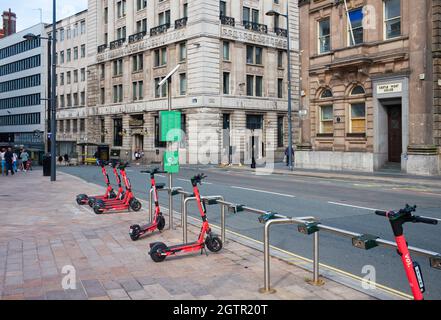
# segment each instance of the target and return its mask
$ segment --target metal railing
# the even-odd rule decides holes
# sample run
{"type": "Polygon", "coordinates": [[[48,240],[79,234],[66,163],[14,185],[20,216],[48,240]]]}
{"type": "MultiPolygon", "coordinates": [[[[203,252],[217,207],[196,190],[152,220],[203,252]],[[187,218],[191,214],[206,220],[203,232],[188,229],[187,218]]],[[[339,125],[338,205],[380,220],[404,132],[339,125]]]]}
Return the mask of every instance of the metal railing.
{"type": "Polygon", "coordinates": [[[103,44],[103,45],[98,46],[97,50],[98,52],[99,53],[100,53],[104,52],[107,47],[107,44],[103,44]]]}
{"type": "Polygon", "coordinates": [[[150,32],[150,36],[153,36],[161,34],[166,32],[170,27],[170,23],[167,23],[160,25],[151,29],[150,32]]]}
{"type": "Polygon", "coordinates": [[[142,40],[147,33],[146,31],[142,31],[140,32],[139,32],[135,34],[129,36],[129,43],[132,43],[142,40]]]}
{"type": "Polygon", "coordinates": [[[256,31],[262,33],[268,33],[268,29],[267,25],[261,24],[255,22],[249,21],[245,21],[244,19],[243,24],[245,28],[246,29],[256,31]]]}
{"type": "Polygon", "coordinates": [[[189,18],[185,17],[177,20],[175,20],[175,29],[177,29],[184,28],[187,24],[188,19],[189,18]]]}
{"type": "MultiPolygon", "coordinates": [[[[221,211],[221,237],[222,241],[226,242],[226,222],[225,207],[227,207],[229,212],[235,213],[242,212],[248,212],[260,215],[259,219],[265,222],[263,235],[264,249],[264,286],[258,291],[262,293],[274,293],[275,289],[271,288],[270,275],[270,227],[274,225],[297,225],[300,233],[307,235],[313,235],[313,252],[312,256],[313,276],[310,282],[314,285],[321,285],[324,283],[320,278],[320,254],[319,256],[320,238],[319,233],[322,231],[347,238],[352,239],[352,245],[357,248],[367,250],[380,246],[397,250],[397,246],[395,242],[385,240],[375,236],[353,232],[321,224],[314,216],[298,217],[288,217],[280,214],[254,208],[244,205],[225,201],[223,196],[218,196],[202,196],[201,198],[207,205],[220,205],[221,211]],[[266,216],[270,218],[266,220],[261,218],[266,216]]],[[[196,200],[193,193],[184,191],[182,187],[172,188],[171,193],[169,188],[158,189],[158,191],[168,191],[171,204],[171,198],[175,195],[181,194],[181,220],[183,231],[183,242],[187,243],[188,218],[188,202],[196,200]]],[[[429,258],[430,267],[441,270],[441,254],[436,252],[410,246],[408,248],[411,253],[429,258]]],[[[153,199],[152,195],[153,189],[150,189],[150,203],[149,207],[150,219],[153,222],[153,199]]],[[[169,209],[170,229],[173,221],[173,212],[169,209]]],[[[434,219],[440,222],[441,219],[434,219]]]]}
{"type": "Polygon", "coordinates": [[[127,38],[122,38],[118,39],[109,43],[111,44],[109,46],[111,51],[112,50],[120,47],[125,43],[126,39],[127,38]]]}
{"type": "Polygon", "coordinates": [[[220,18],[221,24],[230,26],[234,27],[235,25],[235,19],[234,17],[224,16],[226,15],[221,15],[220,18]]]}
{"type": "Polygon", "coordinates": [[[286,37],[288,36],[287,29],[284,29],[276,27],[275,29],[274,27],[274,32],[275,32],[277,36],[281,36],[286,37]]]}

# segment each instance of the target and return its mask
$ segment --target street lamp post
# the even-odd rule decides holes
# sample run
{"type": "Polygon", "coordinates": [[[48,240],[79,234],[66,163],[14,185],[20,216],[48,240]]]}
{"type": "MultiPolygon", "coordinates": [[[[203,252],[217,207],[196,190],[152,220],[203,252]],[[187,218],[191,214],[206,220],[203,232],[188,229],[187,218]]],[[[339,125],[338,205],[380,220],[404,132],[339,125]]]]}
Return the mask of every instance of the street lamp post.
{"type": "Polygon", "coordinates": [[[291,82],[292,84],[291,77],[291,59],[290,55],[291,51],[290,44],[290,40],[289,17],[289,10],[288,1],[286,1],[286,14],[282,14],[276,11],[271,10],[266,13],[267,16],[282,16],[286,18],[287,22],[287,57],[288,79],[288,132],[289,130],[288,139],[288,158],[289,170],[292,171],[293,169],[293,159],[292,126],[292,93],[291,82]]]}
{"type": "Polygon", "coordinates": [[[48,49],[49,55],[48,60],[51,65],[51,71],[49,76],[51,80],[47,82],[50,86],[50,95],[49,99],[41,99],[49,101],[49,109],[48,116],[50,119],[50,125],[48,122],[48,130],[50,127],[50,143],[51,165],[51,181],[56,181],[56,122],[56,0],[53,0],[53,12],[52,35],[51,37],[45,37],[39,36],[32,34],[26,34],[23,38],[27,40],[32,40],[37,38],[48,41],[48,49]],[[53,51],[50,54],[50,49],[53,51]]]}

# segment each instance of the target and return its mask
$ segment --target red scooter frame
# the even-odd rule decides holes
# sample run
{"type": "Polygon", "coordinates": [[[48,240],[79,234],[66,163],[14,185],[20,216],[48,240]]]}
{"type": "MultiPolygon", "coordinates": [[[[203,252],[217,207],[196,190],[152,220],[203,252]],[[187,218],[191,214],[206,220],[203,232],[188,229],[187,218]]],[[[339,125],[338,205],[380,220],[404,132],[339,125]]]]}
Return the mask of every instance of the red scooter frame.
{"type": "Polygon", "coordinates": [[[126,187],[126,191],[123,200],[97,200],[95,204],[93,209],[96,214],[100,214],[112,212],[117,212],[128,211],[132,210],[135,211],[139,211],[142,206],[140,202],[134,197],[131,186],[130,182],[126,174],[125,169],[129,164],[120,164],[119,169],[123,180],[126,187]]]}
{"type": "Polygon", "coordinates": [[[77,195],[76,200],[77,204],[82,205],[84,205],[88,203],[90,198],[99,199],[113,199],[117,198],[117,194],[115,194],[110,182],[109,176],[106,169],[106,164],[104,161],[100,161],[101,170],[104,177],[105,183],[107,188],[105,193],[106,194],[97,196],[89,197],[88,195],[84,194],[77,195]]]}
{"type": "Polygon", "coordinates": [[[109,200],[113,199],[118,200],[122,200],[124,197],[124,192],[120,175],[118,172],[117,167],[117,163],[112,163],[111,166],[112,166],[116,181],[118,185],[118,191],[115,197],[104,197],[100,196],[94,197],[89,197],[88,201],[88,205],[92,208],[93,208],[97,200],[109,200]]]}
{"type": "Polygon", "coordinates": [[[129,234],[132,240],[135,241],[145,234],[149,232],[154,232],[156,229],[160,231],[164,230],[165,224],[165,219],[162,214],[159,203],[158,196],[158,190],[165,187],[165,183],[156,183],[155,178],[155,174],[165,173],[167,172],[161,171],[157,168],[150,171],[141,171],[141,173],[146,173],[150,174],[151,188],[153,191],[153,199],[155,206],[155,212],[154,219],[151,223],[143,225],[138,225],[138,224],[130,226],[129,234]]]}
{"type": "Polygon", "coordinates": [[[207,219],[205,206],[201,198],[197,184],[201,184],[202,180],[206,177],[204,174],[199,174],[191,179],[191,181],[198,208],[203,222],[200,233],[196,242],[182,244],[169,247],[163,243],[159,242],[153,243],[150,244],[150,250],[149,254],[154,262],[160,262],[164,261],[166,257],[180,253],[185,253],[197,251],[203,252],[206,246],[211,252],[219,252],[222,248],[222,242],[220,238],[212,232],[207,219]]]}
{"type": "Polygon", "coordinates": [[[423,300],[424,298],[423,293],[425,292],[425,288],[420,265],[412,260],[404,234],[403,225],[408,222],[417,223],[422,223],[435,225],[439,222],[434,219],[416,216],[412,215],[412,212],[416,211],[416,206],[412,207],[406,204],[406,207],[395,212],[393,211],[375,211],[376,215],[385,216],[389,219],[395,238],[398,249],[397,251],[401,258],[406,274],[411,290],[415,300],[423,300]]]}

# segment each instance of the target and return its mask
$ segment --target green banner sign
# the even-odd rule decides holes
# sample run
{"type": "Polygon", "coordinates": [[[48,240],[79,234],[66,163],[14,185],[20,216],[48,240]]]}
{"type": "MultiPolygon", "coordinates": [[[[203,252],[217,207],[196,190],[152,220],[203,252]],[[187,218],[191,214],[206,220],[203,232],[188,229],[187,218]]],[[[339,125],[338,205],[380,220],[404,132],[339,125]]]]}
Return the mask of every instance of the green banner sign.
{"type": "Polygon", "coordinates": [[[161,132],[160,141],[175,142],[181,141],[182,137],[181,130],[181,112],[175,111],[160,111],[160,120],[161,132]]]}
{"type": "Polygon", "coordinates": [[[168,173],[178,173],[179,171],[179,155],[178,151],[173,151],[171,152],[168,151],[164,152],[164,170],[168,173]]]}

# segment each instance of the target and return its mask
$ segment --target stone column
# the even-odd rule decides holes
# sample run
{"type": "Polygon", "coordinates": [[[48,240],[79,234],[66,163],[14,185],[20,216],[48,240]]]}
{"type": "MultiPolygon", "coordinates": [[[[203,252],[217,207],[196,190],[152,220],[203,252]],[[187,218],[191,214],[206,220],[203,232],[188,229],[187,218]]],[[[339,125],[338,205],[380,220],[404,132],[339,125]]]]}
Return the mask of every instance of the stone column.
{"type": "Polygon", "coordinates": [[[246,131],[246,115],[245,111],[241,110],[235,110],[230,117],[231,125],[231,146],[233,147],[232,162],[233,164],[237,164],[242,163],[243,165],[244,158],[245,144],[245,140],[247,136],[246,131]]]}
{"type": "Polygon", "coordinates": [[[149,163],[153,162],[157,162],[159,158],[156,154],[156,150],[154,140],[155,142],[155,133],[154,118],[154,114],[150,112],[151,113],[145,113],[144,116],[144,127],[147,131],[147,135],[144,135],[144,157],[146,162],[149,163]]]}
{"type": "Polygon", "coordinates": [[[129,123],[131,118],[130,115],[126,114],[122,116],[123,134],[124,132],[123,139],[123,144],[121,152],[121,158],[131,162],[132,158],[132,137],[129,123]],[[128,154],[125,153],[128,152],[128,154]]]}

